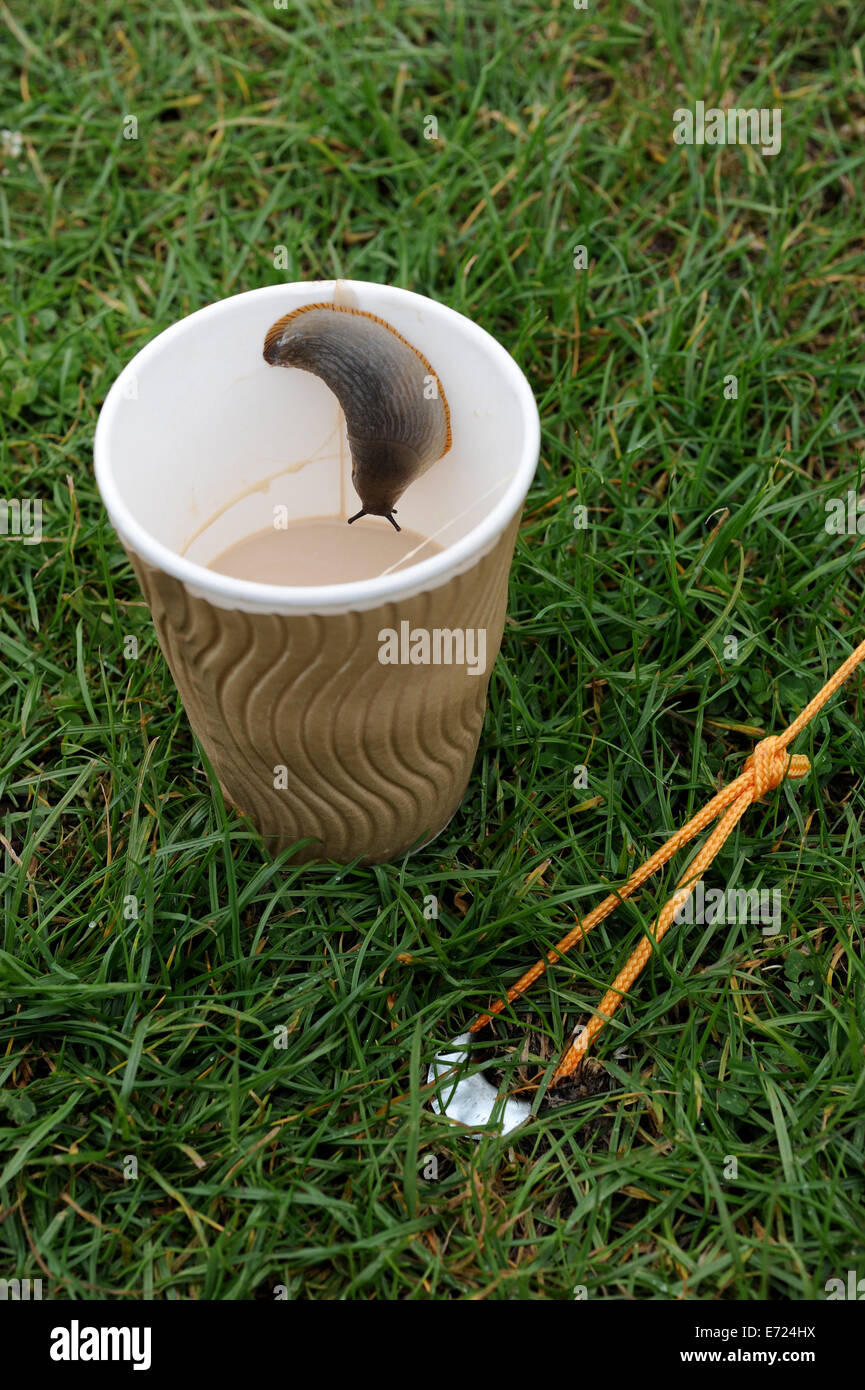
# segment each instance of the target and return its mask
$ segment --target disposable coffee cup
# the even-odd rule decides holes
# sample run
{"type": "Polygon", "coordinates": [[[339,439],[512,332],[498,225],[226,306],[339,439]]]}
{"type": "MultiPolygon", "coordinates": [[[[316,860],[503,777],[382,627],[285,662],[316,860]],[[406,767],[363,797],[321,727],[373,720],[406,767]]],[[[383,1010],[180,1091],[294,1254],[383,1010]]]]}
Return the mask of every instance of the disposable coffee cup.
{"type": "MultiPolygon", "coordinates": [[[[139,352],[115,380],[102,407],[95,436],[95,476],[105,507],[138,580],[193,732],[206,752],[227,802],[253,820],[271,853],[293,848],[292,861],[387,862],[431,841],[449,823],[465,793],[481,733],[489,678],[503,636],[508,578],[521,509],[537,465],[540,421],[531,388],[508,352],[482,328],[441,303],[396,287],[357,281],[320,281],[263,288],[212,303],[165,330],[139,352]],[[340,303],[380,317],[431,363],[448,402],[452,447],[399,498],[399,524],[433,539],[442,550],[396,570],[352,582],[287,586],[233,578],[207,567],[231,542],[285,520],[352,515],[361,505],[351,484],[351,459],[342,411],[330,388],[309,372],[270,366],[261,355],[266,332],[276,320],[305,305],[340,303]]],[[[389,524],[381,517],[344,527],[347,548],[358,526],[389,524]]]]}

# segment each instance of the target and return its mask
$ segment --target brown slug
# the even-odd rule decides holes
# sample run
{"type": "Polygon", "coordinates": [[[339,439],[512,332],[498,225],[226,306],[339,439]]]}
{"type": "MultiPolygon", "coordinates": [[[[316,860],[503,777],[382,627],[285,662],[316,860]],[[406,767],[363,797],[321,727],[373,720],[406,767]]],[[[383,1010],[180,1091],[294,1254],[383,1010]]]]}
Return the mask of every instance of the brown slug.
{"type": "Polygon", "coordinates": [[[332,303],[318,303],[295,310],[274,323],[266,334],[263,355],[269,365],[300,368],[321,378],[337,398],[344,413],[352,462],[352,482],[363,505],[361,510],[347,520],[350,524],[366,514],[384,516],[400,531],[393,513],[401,494],[451,448],[450,412],[440,380],[428,360],[385,320],[364,311],[332,303]]]}

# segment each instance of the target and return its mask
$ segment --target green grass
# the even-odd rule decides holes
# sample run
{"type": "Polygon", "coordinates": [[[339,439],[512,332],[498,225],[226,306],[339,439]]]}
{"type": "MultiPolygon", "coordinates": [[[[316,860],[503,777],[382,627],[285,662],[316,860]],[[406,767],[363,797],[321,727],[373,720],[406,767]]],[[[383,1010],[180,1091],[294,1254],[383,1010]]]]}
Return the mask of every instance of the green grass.
{"type": "MultiPolygon", "coordinates": [[[[0,1059],[0,1277],[43,1277],[46,1298],[270,1299],[277,1284],[303,1299],[570,1299],[577,1284],[591,1297],[806,1299],[863,1262],[863,728],[862,678],[857,674],[797,743],[813,770],[747,813],[706,883],[781,890],[782,932],[767,939],[756,926],[676,927],[594,1049],[609,1088],[539,1115],[511,1139],[465,1137],[428,1109],[420,1087],[431,1055],[741,767],[759,732],[780,732],[865,632],[861,537],[825,533],[826,500],[862,487],[865,452],[863,55],[857,4],[795,0],[727,5],[442,3],[209,7],[208,3],[30,5],[2,3],[2,126],[24,134],[22,156],[0,159],[2,496],[44,499],[43,544],[0,539],[0,893],[2,900],[0,1059]],[[395,283],[443,300],[496,334],[525,369],[542,410],[542,455],[515,555],[506,634],[470,790],[446,834],[420,855],[379,869],[292,868],[272,859],[212,790],[126,559],[101,509],[90,462],[95,417],[114,374],[155,333],[208,301],[264,284],[337,275],[395,283]],[[674,146],[672,112],[697,101],[783,109],[782,153],[674,146]],[[574,270],[574,245],[586,244],[590,268],[574,270]],[[589,767],[588,790],[571,787],[578,763],[589,767]],[[437,922],[422,915],[427,894],[440,900],[437,922]],[[587,529],[574,530],[573,505],[586,505],[587,529]]],[[[682,859],[609,919],[498,1025],[497,1059],[530,1045],[529,1074],[547,1070],[665,900],[682,859]]]]}

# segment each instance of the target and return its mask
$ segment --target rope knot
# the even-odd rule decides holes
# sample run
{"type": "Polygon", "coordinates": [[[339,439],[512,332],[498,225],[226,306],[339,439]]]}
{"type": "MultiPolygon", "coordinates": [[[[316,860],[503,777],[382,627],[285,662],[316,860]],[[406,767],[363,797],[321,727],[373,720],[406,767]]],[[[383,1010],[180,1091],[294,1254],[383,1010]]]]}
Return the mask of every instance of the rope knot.
{"type": "Polygon", "coordinates": [[[810,761],[803,755],[789,755],[778,736],[768,736],[756,744],[753,751],[745,761],[744,772],[754,769],[754,800],[760,799],[767,791],[776,789],[787,777],[792,779],[804,777],[810,769],[810,761]]]}

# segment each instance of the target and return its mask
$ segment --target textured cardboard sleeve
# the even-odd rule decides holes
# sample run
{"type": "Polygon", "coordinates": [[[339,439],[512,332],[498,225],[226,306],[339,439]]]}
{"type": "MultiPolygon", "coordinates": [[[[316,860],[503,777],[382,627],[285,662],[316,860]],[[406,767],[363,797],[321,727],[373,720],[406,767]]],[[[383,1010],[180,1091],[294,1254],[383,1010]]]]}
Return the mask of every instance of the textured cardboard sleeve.
{"type": "Polygon", "coordinates": [[[254,821],[272,853],[310,837],[312,843],[296,850],[293,863],[314,859],[384,863],[433,838],[450,821],[466,790],[482,729],[490,673],[500,646],[506,610],[508,578],[519,517],[475,567],[420,595],[369,610],[329,615],[258,614],[217,607],[189,592],[182,582],[127,552],[152,615],[158,638],[193,730],[209,757],[228,801],[254,821]],[[379,632],[407,621],[412,629],[486,629],[485,674],[471,675],[466,665],[386,665],[379,662],[379,632]],[[280,767],[286,787],[274,785],[280,767]]]}

